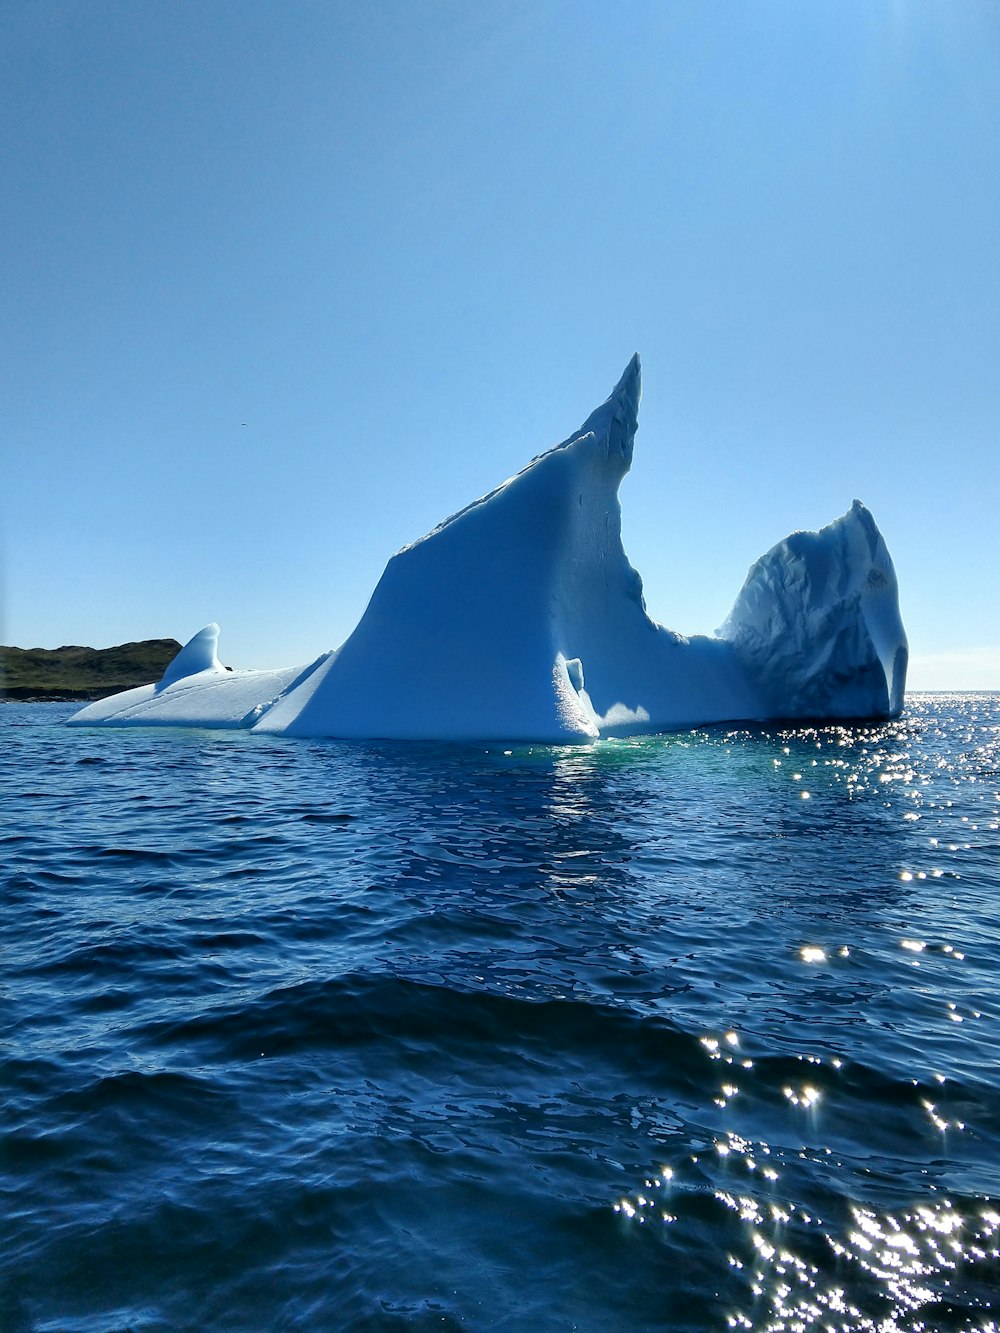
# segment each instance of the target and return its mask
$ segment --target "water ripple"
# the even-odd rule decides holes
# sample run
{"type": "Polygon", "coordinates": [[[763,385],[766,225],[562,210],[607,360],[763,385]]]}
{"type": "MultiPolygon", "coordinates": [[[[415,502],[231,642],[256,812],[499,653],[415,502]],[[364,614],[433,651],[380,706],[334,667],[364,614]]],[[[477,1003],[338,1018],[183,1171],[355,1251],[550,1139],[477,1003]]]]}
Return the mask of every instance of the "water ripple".
{"type": "Polygon", "coordinates": [[[14,1331],[209,1328],[706,1330],[987,1330],[995,1326],[1000,1285],[1000,1007],[996,1002],[1000,821],[1000,699],[995,695],[912,696],[902,719],[880,726],[717,728],[565,748],[306,743],[190,731],[65,731],[63,705],[4,705],[4,792],[4,1150],[0,1183],[0,1328],[14,1331]]]}

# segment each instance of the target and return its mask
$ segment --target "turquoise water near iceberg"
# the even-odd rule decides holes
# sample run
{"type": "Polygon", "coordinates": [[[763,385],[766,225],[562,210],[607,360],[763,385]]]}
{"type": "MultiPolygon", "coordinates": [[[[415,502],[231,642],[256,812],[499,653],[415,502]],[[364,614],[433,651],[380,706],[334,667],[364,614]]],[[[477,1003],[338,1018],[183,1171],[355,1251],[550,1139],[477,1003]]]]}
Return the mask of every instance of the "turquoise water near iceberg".
{"type": "Polygon", "coordinates": [[[309,742],[192,731],[64,729],[73,706],[7,704],[0,711],[3,807],[0,1320],[2,1330],[353,1329],[992,1330],[1000,1302],[1000,695],[913,695],[902,718],[885,726],[711,729],[568,748],[309,742]]]}

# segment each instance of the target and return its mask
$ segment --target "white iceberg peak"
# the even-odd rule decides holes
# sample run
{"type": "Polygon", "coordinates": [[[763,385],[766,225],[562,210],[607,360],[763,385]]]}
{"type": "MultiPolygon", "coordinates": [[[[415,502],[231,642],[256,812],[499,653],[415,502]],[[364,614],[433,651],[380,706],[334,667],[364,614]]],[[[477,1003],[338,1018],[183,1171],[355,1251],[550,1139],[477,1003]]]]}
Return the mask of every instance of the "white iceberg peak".
{"type": "Polygon", "coordinates": [[[211,622],[190,639],[169,664],[161,679],[160,686],[165,686],[184,678],[204,672],[218,672],[225,673],[225,668],[218,658],[217,652],[220,628],[217,623],[211,622]]]}

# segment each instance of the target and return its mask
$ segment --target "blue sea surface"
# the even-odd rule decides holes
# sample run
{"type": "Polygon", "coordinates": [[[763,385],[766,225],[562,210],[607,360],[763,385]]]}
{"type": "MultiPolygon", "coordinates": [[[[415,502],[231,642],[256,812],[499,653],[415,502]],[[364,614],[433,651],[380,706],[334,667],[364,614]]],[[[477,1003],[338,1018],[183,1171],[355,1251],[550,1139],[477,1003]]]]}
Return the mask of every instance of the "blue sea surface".
{"type": "Polygon", "coordinates": [[[222,732],[64,729],[73,705],[7,704],[0,708],[3,825],[0,1326],[6,1333],[177,1330],[879,1330],[994,1330],[1000,1301],[1000,694],[911,695],[903,718],[887,725],[705,730],[566,748],[306,742],[222,732]]]}

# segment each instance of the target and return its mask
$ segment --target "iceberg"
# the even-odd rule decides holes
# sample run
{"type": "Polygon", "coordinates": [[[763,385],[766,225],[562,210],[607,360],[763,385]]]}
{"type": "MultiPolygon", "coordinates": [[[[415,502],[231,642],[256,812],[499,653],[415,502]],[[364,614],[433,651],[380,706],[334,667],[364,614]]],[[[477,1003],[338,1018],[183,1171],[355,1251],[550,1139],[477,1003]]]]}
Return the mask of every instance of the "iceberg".
{"type": "Polygon", "coordinates": [[[69,720],[75,725],[154,725],[235,727],[288,736],[472,741],[499,740],[565,743],[738,720],[890,717],[903,706],[907,652],[892,561],[873,518],[860,502],[823,530],[791,534],[754,563],[728,617],[714,636],[682,636],[647,615],[640,578],[622,547],[619,486],[631,466],[641,389],[640,362],[635,355],[612,393],[571,436],[533,459],[522,471],[392,556],[358,625],[341,647],[304,666],[274,671],[228,671],[217,659],[218,625],[206,626],[179,652],[160,682],[88,705],[69,720]]]}
{"type": "Polygon", "coordinates": [[[856,499],[848,512],[818,532],[796,532],[775,546],[753,565],[731,611],[717,634],[734,645],[765,693],[768,714],[779,717],[858,718],[896,716],[903,708],[908,649],[899,611],[896,576],[887,548],[870,512],[856,499]]]}

